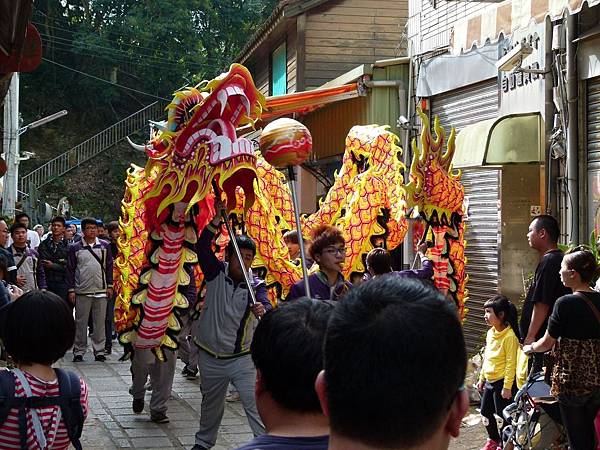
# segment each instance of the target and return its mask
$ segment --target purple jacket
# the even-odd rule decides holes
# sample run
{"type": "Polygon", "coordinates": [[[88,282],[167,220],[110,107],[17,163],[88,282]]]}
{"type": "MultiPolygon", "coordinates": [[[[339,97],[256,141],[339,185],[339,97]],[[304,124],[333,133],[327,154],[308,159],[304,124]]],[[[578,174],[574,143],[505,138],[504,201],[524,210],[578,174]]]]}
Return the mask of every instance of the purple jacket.
{"type": "MultiPolygon", "coordinates": [[[[329,285],[326,275],[320,271],[308,276],[308,282],[310,290],[311,298],[322,300],[338,300],[346,294],[353,286],[350,282],[346,281],[340,273],[338,280],[333,288],[329,286],[329,285]]],[[[303,278],[292,286],[285,301],[293,300],[307,295],[306,294],[303,278]]]]}
{"type": "Polygon", "coordinates": [[[398,276],[409,278],[426,279],[431,279],[434,274],[433,267],[433,263],[428,259],[424,259],[422,262],[422,269],[410,269],[399,271],[391,272],[398,276]]]}

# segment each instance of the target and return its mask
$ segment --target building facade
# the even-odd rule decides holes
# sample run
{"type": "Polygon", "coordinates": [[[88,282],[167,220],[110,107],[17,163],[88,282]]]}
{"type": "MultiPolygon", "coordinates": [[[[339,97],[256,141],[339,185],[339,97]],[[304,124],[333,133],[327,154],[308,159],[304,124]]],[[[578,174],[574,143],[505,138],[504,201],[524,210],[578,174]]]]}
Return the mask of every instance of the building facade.
{"type": "Polygon", "coordinates": [[[499,3],[410,0],[408,27],[409,49],[413,58],[414,104],[427,105],[430,116],[437,116],[446,128],[453,126],[458,131],[455,167],[462,169],[465,191],[468,287],[470,292],[469,307],[465,329],[469,349],[472,353],[480,347],[486,327],[482,318],[482,303],[494,294],[503,293],[517,303],[522,299],[537,262],[537,254],[527,247],[526,233],[531,217],[541,213],[552,214],[560,220],[563,243],[587,243],[590,232],[600,230],[600,73],[599,6],[597,1],[507,0],[499,3]]]}

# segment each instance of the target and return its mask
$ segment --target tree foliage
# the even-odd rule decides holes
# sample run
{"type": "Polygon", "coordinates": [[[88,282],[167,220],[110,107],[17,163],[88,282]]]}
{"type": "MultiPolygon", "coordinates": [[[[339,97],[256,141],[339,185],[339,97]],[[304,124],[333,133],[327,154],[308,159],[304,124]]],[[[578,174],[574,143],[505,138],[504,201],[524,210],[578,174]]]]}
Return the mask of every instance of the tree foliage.
{"type": "Polygon", "coordinates": [[[252,35],[254,31],[273,9],[278,0],[35,0],[32,21],[42,36],[44,61],[36,71],[21,76],[21,111],[25,124],[64,108],[70,112],[68,116],[23,136],[21,148],[34,150],[38,157],[23,164],[21,173],[26,173],[97,132],[160,98],[170,99],[174,90],[215,76],[225,70],[252,35]]]}

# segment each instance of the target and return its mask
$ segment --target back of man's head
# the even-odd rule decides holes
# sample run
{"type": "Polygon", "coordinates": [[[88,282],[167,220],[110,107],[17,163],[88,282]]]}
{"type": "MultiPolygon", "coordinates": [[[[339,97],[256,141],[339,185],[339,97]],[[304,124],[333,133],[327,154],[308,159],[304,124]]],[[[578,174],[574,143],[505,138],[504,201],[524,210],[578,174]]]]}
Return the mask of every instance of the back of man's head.
{"type": "MultiPolygon", "coordinates": [[[[337,305],[330,320],[324,346],[324,396],[320,390],[321,401],[326,402],[332,434],[375,448],[410,448],[423,444],[443,427],[457,396],[463,385],[467,360],[463,333],[454,305],[433,289],[418,281],[394,277],[382,277],[368,282],[353,290],[337,305]]],[[[457,431],[467,403],[461,394],[464,407],[454,427],[457,431]]]]}
{"type": "Polygon", "coordinates": [[[323,366],[323,343],[329,317],[334,307],[330,302],[303,298],[283,305],[265,314],[256,328],[251,346],[252,359],[259,373],[259,379],[263,390],[269,393],[273,400],[282,408],[299,413],[318,413],[322,412],[314,387],[316,378],[323,366]]]}

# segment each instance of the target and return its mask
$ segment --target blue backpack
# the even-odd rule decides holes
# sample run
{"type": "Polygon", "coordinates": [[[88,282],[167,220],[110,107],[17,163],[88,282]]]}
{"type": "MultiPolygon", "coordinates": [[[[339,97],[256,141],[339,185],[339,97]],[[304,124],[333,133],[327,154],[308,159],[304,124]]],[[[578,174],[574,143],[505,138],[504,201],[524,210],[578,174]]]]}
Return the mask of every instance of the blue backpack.
{"type": "Polygon", "coordinates": [[[15,381],[13,373],[9,370],[0,370],[0,425],[6,421],[11,409],[18,408],[19,430],[22,450],[27,450],[27,418],[26,413],[28,409],[52,406],[60,406],[63,420],[66,426],[69,439],[76,450],[82,450],[80,439],[83,430],[84,416],[80,398],[81,394],[81,388],[79,376],[72,372],[56,368],[56,372],[59,386],[59,396],[49,397],[15,397],[15,381]]]}

